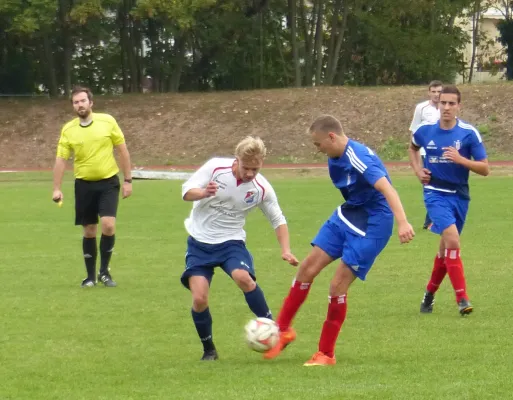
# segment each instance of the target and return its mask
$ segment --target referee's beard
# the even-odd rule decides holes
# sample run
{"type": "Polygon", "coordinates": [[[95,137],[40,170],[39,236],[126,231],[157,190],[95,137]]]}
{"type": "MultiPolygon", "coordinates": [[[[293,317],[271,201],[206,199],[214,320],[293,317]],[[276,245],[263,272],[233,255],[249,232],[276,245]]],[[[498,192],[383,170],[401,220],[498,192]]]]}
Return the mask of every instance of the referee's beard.
{"type": "Polygon", "coordinates": [[[84,121],[88,119],[92,111],[91,109],[79,109],[76,113],[80,119],[84,120],[84,121]]]}

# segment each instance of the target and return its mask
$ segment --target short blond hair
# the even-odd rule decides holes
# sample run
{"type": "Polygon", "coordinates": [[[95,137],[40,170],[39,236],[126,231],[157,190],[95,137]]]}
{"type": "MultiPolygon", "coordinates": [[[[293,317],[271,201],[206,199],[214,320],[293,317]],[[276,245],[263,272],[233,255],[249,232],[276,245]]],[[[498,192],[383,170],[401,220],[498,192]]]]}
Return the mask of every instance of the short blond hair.
{"type": "Polygon", "coordinates": [[[237,158],[245,160],[250,159],[256,159],[254,158],[264,159],[266,155],[266,148],[264,143],[260,137],[247,136],[236,145],[235,151],[235,155],[237,158]]]}
{"type": "Polygon", "coordinates": [[[315,120],[311,125],[309,129],[309,133],[322,133],[327,134],[331,132],[337,135],[343,135],[343,128],[341,123],[338,119],[333,116],[329,115],[322,115],[315,119],[315,120]]]}

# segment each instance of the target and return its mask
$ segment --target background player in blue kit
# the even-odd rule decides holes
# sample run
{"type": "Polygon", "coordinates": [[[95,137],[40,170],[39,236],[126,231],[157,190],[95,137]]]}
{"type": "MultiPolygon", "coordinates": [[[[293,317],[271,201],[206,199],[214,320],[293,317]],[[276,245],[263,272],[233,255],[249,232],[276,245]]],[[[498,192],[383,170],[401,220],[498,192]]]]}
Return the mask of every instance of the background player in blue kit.
{"type": "Polygon", "coordinates": [[[264,354],[264,358],[271,359],[277,357],[286,345],[294,340],[296,335],[291,326],[291,321],[305,300],[315,277],[329,264],[340,257],[341,261],[330,284],[328,313],[322,329],[318,350],[304,366],[329,365],[335,364],[335,344],[346,315],[347,307],[346,295],[349,288],[356,277],[364,281],[376,258],[385,247],[392,233],[394,215],[398,224],[398,232],[401,243],[406,243],[414,238],[414,230],[408,222],[398,194],[392,186],[387,172],[383,164],[376,154],[366,146],[348,138],[344,133],[340,122],[332,116],[321,116],[313,122],[309,130],[313,142],[320,152],[328,156],[329,174],[334,185],[341,193],[345,200],[324,224],[312,242],[313,249],[300,266],[288,295],[282,307],[277,320],[280,330],[280,339],[277,345],[264,354]]]}
{"type": "MultiPolygon", "coordinates": [[[[440,116],[440,111],[438,107],[440,94],[444,84],[440,80],[435,80],[430,82],[428,89],[429,100],[417,104],[412,121],[410,125],[410,130],[413,135],[418,126],[425,122],[431,122],[433,123],[439,120],[440,116]]],[[[427,229],[431,223],[431,221],[428,214],[426,213],[423,229],[427,229]]],[[[424,148],[421,148],[419,154],[422,158],[424,162],[426,153],[424,148]]]]}
{"type": "Polygon", "coordinates": [[[466,291],[466,285],[460,253],[460,237],[465,221],[470,200],[468,180],[470,171],[485,176],[490,173],[485,148],[478,130],[471,125],[457,118],[457,114],[460,109],[461,95],[457,87],[451,85],[443,88],[440,97],[440,106],[441,117],[438,122],[422,124],[414,133],[409,151],[409,156],[412,167],[424,187],[424,200],[427,211],[432,221],[430,230],[441,235],[439,250],[435,258],[431,277],[419,311],[430,314],[433,310],[434,296],[446,274],[448,274],[455,292],[460,314],[465,316],[473,310],[466,291]],[[420,163],[416,153],[423,146],[426,150],[426,169],[420,163]]]}

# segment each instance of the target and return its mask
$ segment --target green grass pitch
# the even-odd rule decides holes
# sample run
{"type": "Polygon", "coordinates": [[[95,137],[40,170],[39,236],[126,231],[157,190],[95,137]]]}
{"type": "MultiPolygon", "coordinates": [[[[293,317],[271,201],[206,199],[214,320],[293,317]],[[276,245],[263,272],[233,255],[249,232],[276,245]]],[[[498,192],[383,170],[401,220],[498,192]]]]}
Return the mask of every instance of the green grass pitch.
{"type": "MultiPolygon", "coordinates": [[[[419,306],[437,247],[438,237],[421,229],[424,213],[420,186],[412,176],[393,175],[393,179],[417,235],[412,243],[401,246],[395,234],[364,282],[356,281],[348,295],[348,315],[337,344],[337,365],[332,368],[305,368],[301,365],[316,351],[320,330],[327,308],[327,289],[334,267],[327,268],[314,284],[310,295],[294,322],[299,338],[279,358],[268,363],[245,346],[242,327],[252,316],[238,288],[220,271],[214,275],[210,301],[214,324],[214,339],[220,355],[219,362],[201,363],[202,350],[190,316],[190,294],[178,283],[184,264],[186,234],[182,224],[192,205],[181,201],[179,181],[134,181],[134,197],[120,202],[116,246],[111,265],[118,288],[79,288],[85,272],[81,252],[81,230],[73,225],[73,186],[69,175],[64,186],[65,199],[62,209],[51,202],[51,175],[32,173],[0,176],[0,308],[0,399],[226,399],[510,399],[513,392],[513,369],[511,300],[512,274],[512,208],[513,186],[508,176],[471,179],[471,203],[468,221],[462,236],[462,252],[469,293],[476,311],[467,318],[460,318],[448,279],[441,285],[433,315],[419,315],[419,306]]],[[[268,173],[289,223],[293,252],[301,259],[309,252],[309,242],[342,199],[327,178],[273,176],[268,173]]],[[[247,222],[248,246],[254,257],[258,280],[275,315],[293,279],[295,269],[282,261],[272,228],[258,209],[251,214],[247,222]]]]}

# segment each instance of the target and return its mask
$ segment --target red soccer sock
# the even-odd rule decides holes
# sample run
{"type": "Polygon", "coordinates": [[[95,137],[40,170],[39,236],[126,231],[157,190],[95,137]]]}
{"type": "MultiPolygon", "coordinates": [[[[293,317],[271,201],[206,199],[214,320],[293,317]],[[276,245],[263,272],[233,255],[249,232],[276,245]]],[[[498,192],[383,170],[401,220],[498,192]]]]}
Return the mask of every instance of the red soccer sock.
{"type": "Polygon", "coordinates": [[[426,288],[427,291],[433,294],[437,291],[445,276],[447,272],[447,270],[444,257],[440,257],[440,254],[437,254],[434,260],[434,264],[430,280],[426,288]]]}
{"type": "Polygon", "coordinates": [[[327,316],[323,326],[319,343],[319,350],[329,357],[334,357],[335,345],[343,323],[346,317],[347,307],[346,295],[330,297],[330,303],[329,303],[327,316]]]}
{"type": "Polygon", "coordinates": [[[458,302],[462,299],[468,299],[466,291],[466,284],[463,269],[463,265],[460,256],[460,249],[446,249],[445,254],[445,261],[449,277],[456,295],[456,301],[458,302]]]}
{"type": "Polygon", "coordinates": [[[303,303],[306,299],[310,289],[312,283],[302,283],[294,280],[291,288],[288,295],[285,299],[277,319],[277,323],[281,331],[285,331],[289,328],[294,317],[303,303]]]}

